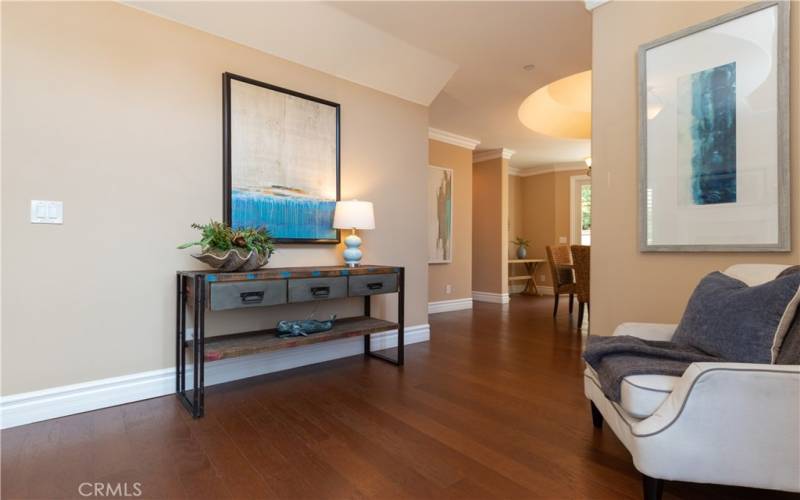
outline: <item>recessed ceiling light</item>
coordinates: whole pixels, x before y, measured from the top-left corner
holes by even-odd
[[[524,66],[523,65],[523,70],[527,71],[531,71],[535,69],[535,65],[533,64],[528,64]]]

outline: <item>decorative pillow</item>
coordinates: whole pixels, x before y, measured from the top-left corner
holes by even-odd
[[[775,363],[782,340],[792,323],[800,298],[800,273],[791,274],[757,286],[749,287],[743,282],[719,272],[715,272],[704,277],[693,292],[673,339],[675,343],[696,348],[710,355],[720,357],[731,362],[760,363]]]
[[[800,309],[798,309],[793,322],[783,339],[779,349],[778,355],[775,364],[784,365],[800,365]]]
[[[785,269],[780,273],[778,275],[776,278],[782,278],[782,277],[797,273],[800,273],[800,265],[795,265],[789,267]]]
[[[800,306],[799,304],[795,314],[794,320],[780,344],[776,364],[787,365],[796,365],[800,364]],[[800,272],[800,265],[796,265],[788,268],[781,272],[777,278],[779,278]]]

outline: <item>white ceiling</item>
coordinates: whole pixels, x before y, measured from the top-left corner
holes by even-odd
[[[254,2],[213,1],[209,2],[136,1],[124,3],[263,51],[411,101],[430,106],[430,127],[482,140],[477,150],[505,148],[517,151],[510,163],[515,168],[580,160],[590,154],[589,140],[554,139],[531,131],[521,124],[516,113],[521,103],[533,91],[564,76],[591,69],[591,16],[582,1],[527,2]],[[526,63],[537,66],[530,73],[521,69]]]
[[[127,5],[201,30],[338,77],[427,106],[438,94],[457,68],[456,64],[412,45],[334,7],[329,3],[305,2],[235,1],[134,1],[123,1]]]
[[[384,31],[457,64],[459,68],[430,107],[430,126],[481,140],[478,150],[505,148],[517,151],[509,163],[516,168],[581,160],[590,155],[590,141],[552,138],[531,131],[519,121],[517,112],[520,105],[533,91],[553,81],[591,68],[591,15],[582,1],[552,2],[337,2],[332,5]],[[521,68],[527,64],[535,64],[535,69],[529,73]]]

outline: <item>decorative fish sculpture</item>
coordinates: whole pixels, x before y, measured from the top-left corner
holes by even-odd
[[[327,331],[332,329],[337,315],[331,315],[330,319],[326,321],[308,320],[298,320],[294,321],[284,320],[278,322],[277,327],[279,338],[295,337],[300,336]]]

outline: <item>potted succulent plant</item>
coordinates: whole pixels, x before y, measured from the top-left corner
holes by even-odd
[[[517,245],[517,250],[516,254],[518,259],[525,259],[527,256],[527,248],[530,244],[530,241],[522,238],[518,237],[510,243]]]
[[[201,239],[178,246],[180,250],[200,245],[201,253],[191,255],[201,261],[222,272],[239,271],[248,271],[257,269],[267,264],[269,259],[274,252],[274,241],[266,228],[247,228],[233,229],[224,223],[211,220],[208,224],[202,225],[194,223],[192,227],[201,230]]]

